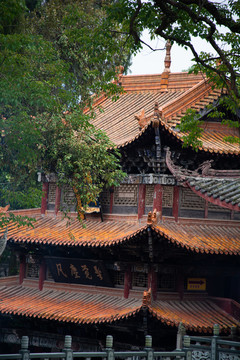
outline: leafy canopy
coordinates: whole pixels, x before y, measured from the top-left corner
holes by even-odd
[[[39,1],[10,0],[10,1],[0,0],[0,122],[1,136],[0,157],[1,175],[4,189],[1,201],[10,201],[10,193],[14,191],[18,198],[10,202],[18,208],[24,206],[23,195],[29,187],[36,188],[36,171],[54,172],[58,175],[59,185],[68,184],[74,186],[83,207],[91,200],[96,199],[104,184],[110,186],[119,182],[123,176],[119,163],[118,152],[106,150],[113,146],[105,135],[90,125],[90,117],[94,115],[92,104],[94,100],[93,94],[97,95],[101,94],[116,97],[121,89],[110,80],[115,76],[116,66],[123,65],[127,67],[130,59],[129,48],[125,46],[127,36],[121,33],[121,26],[112,20],[110,24],[106,19],[106,14],[100,2],[92,0],[52,0],[43,2]],[[87,105],[90,110],[87,115],[83,112]]]

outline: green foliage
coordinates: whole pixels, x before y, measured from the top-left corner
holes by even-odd
[[[127,35],[118,32],[122,27],[106,19],[105,11],[99,2],[93,0],[87,1],[81,0],[21,1],[10,0],[6,7],[6,1],[0,0],[0,12],[5,17],[0,17],[0,124],[1,134],[0,159],[2,186],[0,193],[0,200],[3,204],[9,202],[15,208],[39,206],[39,190],[36,184],[36,174],[37,170],[58,174],[60,184],[70,183],[76,187],[83,206],[98,195],[105,181],[108,186],[118,182],[123,176],[120,170],[117,152],[106,150],[111,146],[105,134],[94,129],[89,122],[94,113],[92,107],[93,95],[103,93],[116,99],[121,89],[111,81],[115,75],[116,67],[120,65],[128,66],[130,57],[128,48],[124,47]],[[89,106],[89,116],[84,115],[83,109]]]
[[[202,144],[201,140],[199,140],[204,129],[200,126],[204,123],[203,122],[199,120],[200,116],[196,111],[192,109],[188,109],[185,114],[181,120],[181,124],[177,125],[178,129],[185,134],[182,138],[183,142],[183,147],[191,146],[191,147],[197,151],[200,146],[202,146]]]
[[[36,219],[27,217],[28,216],[15,215],[15,214],[10,212],[6,214],[0,212],[0,228],[5,228],[8,224],[13,223],[15,223],[18,227],[23,226],[29,226],[34,227],[34,222],[36,222]]]

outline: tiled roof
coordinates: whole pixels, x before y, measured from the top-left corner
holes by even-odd
[[[110,99],[105,99],[101,105],[105,112],[97,111],[97,117],[92,121],[95,126],[106,132],[110,139],[115,145],[120,146],[127,144],[136,138],[140,136],[138,121],[135,119],[135,115],[140,113],[144,107],[146,117],[152,116],[155,102],[158,102],[159,106],[161,106],[178,97],[183,93],[181,91],[171,92],[155,92],[145,91],[143,92],[127,92],[121,95],[115,103]]]
[[[211,300],[206,298],[207,299],[195,300],[186,300],[182,301],[176,300],[164,300],[156,301],[151,305],[149,307],[150,312],[160,320],[168,325],[174,326],[178,326],[181,321],[186,329],[193,331],[202,332],[212,332],[213,324],[219,324],[222,330],[226,330],[234,326],[239,326],[240,322],[224,311]]]
[[[78,220],[73,220],[70,228],[66,228],[66,221],[59,218],[55,219],[47,217],[38,217],[34,229],[25,226],[19,228],[15,225],[9,226],[8,233],[8,239],[18,243],[27,243],[44,244],[66,246],[78,246],[101,247],[110,246],[120,244],[132,239],[145,230],[147,226],[140,226],[137,222],[115,221],[106,221],[102,222],[91,220],[84,222],[85,227],[80,224]],[[222,225],[204,225],[198,224],[192,225],[180,224],[174,221],[166,221],[162,223],[150,225],[153,231],[169,240],[170,242],[195,252],[222,254],[240,254],[240,226],[236,224]]]
[[[200,225],[202,224],[194,225],[179,224],[176,222],[164,222],[166,223],[152,225],[154,230],[162,236],[168,239],[172,243],[192,251],[203,253],[217,254],[236,255],[240,254],[240,225]]]
[[[51,284],[52,288],[43,289],[41,292],[36,288],[24,286],[0,286],[0,314],[18,315],[27,317],[44,319],[70,323],[86,324],[107,323],[111,323],[122,319],[126,319],[139,313],[143,306],[148,308],[150,312],[164,324],[172,326],[178,326],[180,322],[188,329],[200,332],[211,332],[214,324],[218,323],[222,330],[230,330],[231,326],[240,326],[240,322],[224,311],[211,300],[207,299],[177,300],[176,295],[171,298],[163,300],[152,301],[147,305],[143,305],[142,298],[123,298],[120,290],[118,295],[112,295],[112,291],[109,288],[108,293],[99,289],[97,293],[92,292],[91,289],[82,291],[80,286],[77,291],[71,291],[55,289],[55,284]]]
[[[217,89],[212,89],[212,85],[206,81],[201,74],[196,75],[185,73],[169,73],[166,87],[164,89],[161,84],[163,74],[157,75],[121,76],[121,83],[125,92],[118,97],[120,98],[116,101],[103,97],[98,99],[96,103],[102,110],[96,110],[96,117],[92,121],[96,127],[105,131],[112,142],[118,147],[123,147],[134,141],[144,134],[146,129],[150,126],[153,118],[154,110],[154,104],[157,102],[162,114],[161,126],[181,141],[183,134],[175,131],[175,128],[189,107],[198,111],[203,110],[207,105],[211,104],[219,98],[223,93]],[[238,144],[231,144],[223,140],[228,134],[222,129],[215,129],[212,131],[206,128],[201,139],[202,143],[200,150],[221,153],[240,154],[240,148]],[[139,125],[134,115],[138,115],[144,109],[146,118],[149,124],[139,131]]]
[[[235,179],[231,179],[207,178],[202,177],[196,178],[191,177],[186,180],[190,188],[191,188],[201,196],[210,201],[214,203],[220,201],[223,207],[231,206],[236,210],[240,211],[240,178]]]
[[[0,313],[5,314],[20,315],[33,318],[37,318],[75,323],[89,324],[107,322],[112,322],[133,315],[141,309],[141,300],[131,299],[124,299],[120,297],[101,294],[94,294],[83,292],[62,291],[49,289],[40,291],[36,288],[32,288],[21,286],[0,287]]]
[[[60,218],[44,217],[39,216],[35,218],[38,220],[34,223],[33,222],[34,228],[25,226],[18,228],[17,224],[8,225],[8,239],[13,239],[14,242],[23,243],[48,244],[62,246],[79,246],[102,247],[121,243],[133,237],[137,234],[142,232],[147,226],[140,226],[136,223],[132,222],[103,221],[105,222],[95,221],[84,221],[84,226],[76,219],[71,219],[71,224],[67,227],[68,220]]]

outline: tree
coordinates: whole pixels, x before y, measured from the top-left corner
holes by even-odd
[[[86,207],[89,201],[96,198],[105,183],[109,186],[120,181],[123,175],[118,162],[118,154],[116,150],[109,151],[112,145],[103,133],[93,128],[89,121],[94,112],[92,105],[95,95],[102,93],[115,98],[120,90],[116,84],[110,81],[115,75],[115,69],[119,64],[128,66],[130,57],[128,48],[122,49],[127,37],[117,32],[122,28],[114,22],[110,27],[116,30],[114,35],[110,33],[104,9],[99,1],[65,0],[36,1],[32,2],[22,0],[16,1],[10,0],[7,5],[4,0],[0,0],[0,58],[0,126],[1,130],[0,165],[5,183],[10,183],[12,188],[24,193],[29,185],[35,182],[37,169],[43,172],[55,172],[58,176],[59,184],[71,184],[80,198],[82,206]],[[84,109],[88,106],[90,110],[86,115]]]
[[[221,1],[197,0],[162,0],[148,1],[134,0],[130,1],[124,0],[117,0],[109,7],[108,12],[110,18],[116,20],[122,24],[124,31],[130,35],[133,41],[132,45],[133,51],[138,51],[142,45],[141,34],[144,29],[148,29],[152,37],[158,36],[191,50],[195,61],[194,72],[203,71],[214,85],[219,88],[224,88],[228,90],[228,96],[221,100],[221,107],[225,113],[229,112],[236,113],[240,105],[240,85],[239,81],[240,73],[240,52],[239,48],[240,36],[240,4],[238,0]],[[190,131],[190,137],[186,137],[187,140],[191,139],[190,144],[196,138],[190,130],[196,130],[197,122],[194,118],[194,114],[187,114],[187,115],[180,127],[182,131]],[[210,53],[197,49],[193,44],[193,39],[199,37],[212,46],[212,52]],[[239,128],[239,121],[234,121],[228,120],[227,123],[231,125]],[[228,138],[231,141],[239,141],[239,139]],[[215,112],[214,117],[218,114]]]

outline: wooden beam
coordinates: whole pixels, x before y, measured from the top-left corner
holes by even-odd
[[[208,219],[208,202],[209,201],[205,200],[204,215],[205,220],[207,217]]]
[[[179,209],[179,186],[174,186],[173,199],[173,205],[172,214],[175,219],[175,221],[178,221]]]
[[[145,203],[146,189],[146,185],[144,184],[139,184],[138,195],[138,219],[141,219],[144,214],[145,210]]]
[[[42,191],[41,208],[41,214],[44,215],[45,215],[46,211],[47,211],[48,195],[49,184],[48,182],[44,182],[42,186]]]

